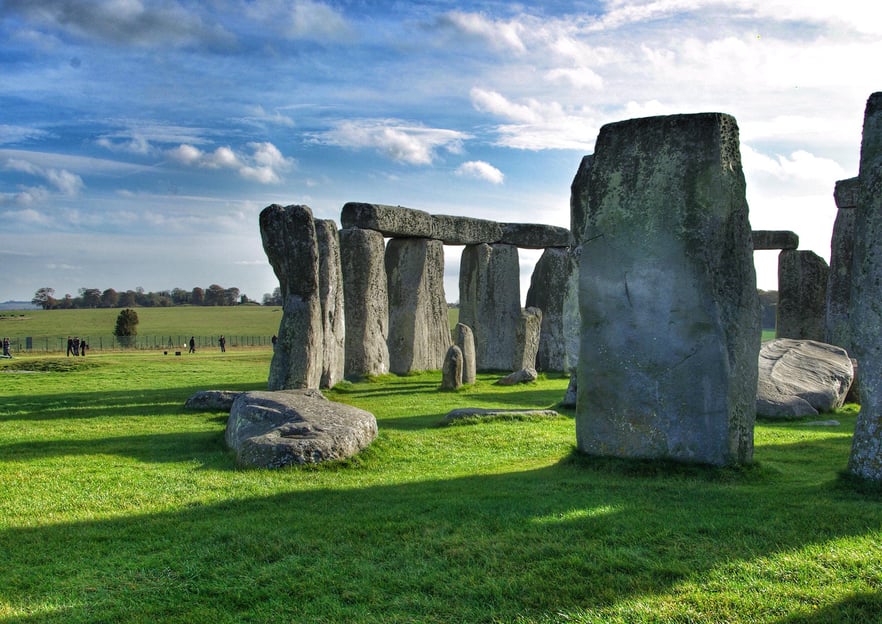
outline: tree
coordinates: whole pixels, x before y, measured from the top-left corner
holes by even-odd
[[[276,287],[272,294],[266,292],[263,297],[263,306],[281,306],[283,302],[281,292],[279,287]]]
[[[81,288],[79,291],[82,307],[87,308],[97,308],[101,303],[101,291],[96,288]]]
[[[118,338],[121,345],[126,346],[132,346],[134,337],[137,335],[137,326],[139,322],[137,313],[132,308],[126,308],[121,311],[118,316],[116,321],[116,325],[113,333]]]
[[[109,288],[104,290],[101,296],[101,306],[105,308],[112,308],[117,306],[119,299],[119,294],[113,288]]]
[[[199,287],[193,287],[191,294],[191,305],[204,305],[204,290]]]
[[[230,306],[235,306],[238,302],[240,290],[234,287],[225,289],[224,294],[224,301],[223,305]]]
[[[225,305],[225,289],[221,286],[217,284],[211,284],[205,292],[203,305],[210,306],[221,306]]]
[[[56,303],[54,296],[55,290],[52,288],[44,287],[37,290],[32,300],[32,304],[40,306],[45,310],[51,309],[55,307]]]
[[[119,295],[118,302],[118,306],[123,307],[131,307],[136,305],[136,295],[135,291],[131,290],[127,290]]]

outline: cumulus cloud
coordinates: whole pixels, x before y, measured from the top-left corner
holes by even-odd
[[[469,177],[484,180],[496,184],[502,184],[504,181],[504,175],[499,169],[484,161],[469,161],[464,163],[457,168],[456,174],[465,177]]]
[[[5,144],[16,143],[44,138],[50,134],[43,130],[31,127],[0,124],[0,145]]]
[[[460,152],[462,142],[471,136],[458,131],[425,127],[392,119],[376,120],[368,120],[346,120],[339,122],[330,130],[312,135],[315,140],[320,143],[354,149],[374,149],[387,157],[400,162],[417,165],[428,165],[435,161],[437,149],[442,149],[454,153]]]
[[[439,18],[438,22],[440,26],[449,28],[460,34],[485,41],[498,50],[520,53],[526,52],[526,46],[521,38],[525,30],[524,26],[519,20],[495,20],[478,13],[470,13],[459,11],[450,11]]]
[[[16,158],[6,158],[0,165],[4,170],[22,173],[41,179],[49,184],[52,190],[63,195],[72,197],[77,195],[86,187],[80,176],[64,169],[47,168],[30,161]],[[50,191],[44,186],[31,187],[22,185],[18,193],[6,195],[6,202],[11,198],[14,202],[20,204],[30,204],[44,200],[50,195]]]
[[[241,177],[264,184],[272,184],[282,182],[281,173],[291,169],[295,164],[295,160],[284,156],[276,146],[268,142],[250,142],[245,146],[249,151],[239,154],[228,146],[221,146],[210,152],[204,151],[192,145],[182,144],[175,148],[168,150],[167,154],[174,160],[184,165],[208,169],[235,169]]]
[[[110,137],[101,137],[95,142],[100,146],[113,152],[129,153],[139,155],[148,155],[154,153],[156,150],[144,136],[136,135],[126,140],[114,140]]]

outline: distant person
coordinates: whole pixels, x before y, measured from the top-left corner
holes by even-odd
[[[85,358],[87,348],[88,346],[85,340],[84,338],[80,343],[80,355]]]
[[[72,355],[73,349],[73,340],[70,335],[67,338],[67,355],[68,357]]]
[[[79,355],[79,351],[80,341],[79,337],[74,337],[73,342],[73,353],[74,357]]]
[[[4,337],[3,342],[3,357],[10,358],[12,357],[10,352],[9,349],[10,345],[10,341],[8,337]]]
[[[219,339],[219,344],[220,350],[221,352],[225,352],[225,338],[222,334]]]
[[[278,340],[276,335],[273,335],[271,339],[273,350],[275,350],[277,342],[277,340]]]
[[[193,336],[189,339],[189,353],[195,353],[195,340]]]

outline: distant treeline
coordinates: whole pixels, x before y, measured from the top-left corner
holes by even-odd
[[[80,288],[77,297],[67,294],[60,298],[56,298],[54,289],[46,287],[37,290],[31,303],[46,310],[55,309],[129,308],[134,307],[167,307],[184,305],[207,306],[231,306],[258,303],[251,300],[237,288],[225,288],[215,283],[206,288],[195,287],[190,290],[179,288],[155,292],[149,292],[139,287],[134,290],[118,291],[112,288],[102,290],[95,288]],[[281,305],[282,295],[277,287],[274,292],[265,294],[263,298],[263,305]]]

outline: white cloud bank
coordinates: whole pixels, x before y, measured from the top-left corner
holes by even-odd
[[[468,161],[459,166],[456,171],[456,175],[484,180],[496,184],[502,184],[504,181],[504,175],[500,170],[488,163],[483,161]]]
[[[204,151],[192,145],[183,144],[167,151],[169,157],[184,165],[208,169],[232,169],[237,171],[241,177],[264,184],[279,184],[282,180],[282,173],[289,170],[295,166],[295,160],[284,156],[276,146],[268,142],[251,142],[246,145],[251,153],[237,154],[228,146],[221,146],[210,152]]]

